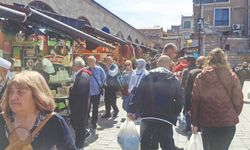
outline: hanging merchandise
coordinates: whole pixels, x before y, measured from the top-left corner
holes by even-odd
[[[121,52],[119,53],[123,54],[121,55],[127,59],[129,59],[130,55],[131,57],[131,52],[130,48],[128,44],[125,44],[125,46],[124,44],[120,50]]]

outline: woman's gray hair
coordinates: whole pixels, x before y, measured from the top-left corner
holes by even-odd
[[[81,57],[77,56],[74,60],[73,64],[76,66],[83,67],[85,67],[85,62]]]

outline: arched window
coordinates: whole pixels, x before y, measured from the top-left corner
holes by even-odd
[[[110,33],[110,29],[108,27],[104,26],[101,30],[107,33]]]
[[[55,13],[57,13],[51,8],[53,7],[51,7],[47,4],[46,3],[41,1],[36,0],[31,2],[28,4],[28,6],[33,7],[37,9],[38,9],[50,12]]]
[[[121,38],[119,39],[124,39],[123,33],[120,31],[117,33],[117,37]]]
[[[90,27],[91,25],[91,24],[89,20],[85,17],[84,16],[80,16],[79,18],[78,16],[78,19],[86,21],[85,22],[85,24],[89,25]]]
[[[139,40],[137,39],[135,39],[135,43],[139,44]]]
[[[127,40],[132,42],[132,39],[130,35],[127,37]]]

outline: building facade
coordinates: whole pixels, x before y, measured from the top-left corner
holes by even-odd
[[[8,4],[18,3],[20,4],[27,5],[31,3],[33,4],[31,5],[38,7],[42,9],[50,10],[53,12],[73,18],[86,20],[85,21],[91,26],[98,29],[102,30],[125,40],[126,40],[140,44],[146,43],[146,40],[144,35],[132,26],[99,4],[93,0],[59,0],[61,1],[55,0],[21,0],[23,1],[17,0],[1,0],[1,2]]]
[[[137,29],[141,32],[147,37],[147,41],[146,46],[156,49],[161,50],[163,49],[165,44],[169,43],[173,43],[176,44],[177,48],[180,49],[181,47],[181,41],[180,30],[180,26],[172,26],[170,30],[164,31],[162,27],[157,27],[141,29]]]
[[[182,16],[181,21],[181,25],[180,32],[181,40],[180,49],[186,48],[190,48],[193,47],[191,37],[194,32],[193,33],[194,25],[194,21],[193,16]]]
[[[208,53],[211,50],[216,47],[221,47],[227,52],[230,63],[234,66],[238,63],[243,62],[241,61],[246,61],[250,62],[250,56],[249,33],[249,0],[193,0],[193,10],[195,26],[194,28],[195,32],[193,36],[194,41],[201,40],[201,51],[204,54]],[[199,37],[199,32],[201,33]]]

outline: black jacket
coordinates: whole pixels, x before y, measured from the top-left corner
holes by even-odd
[[[196,68],[198,69],[194,69],[190,71],[188,75],[186,88],[185,93],[185,104],[184,111],[187,112],[191,110],[191,103],[192,93],[193,87],[196,77],[200,72],[201,74],[202,69]]]
[[[33,150],[47,150],[51,149],[55,144],[57,148],[59,150],[76,150],[76,148],[73,142],[73,138],[72,137],[71,132],[65,120],[60,115],[56,114],[55,114],[45,125],[41,130],[37,137],[36,137],[32,143]],[[6,127],[2,114],[0,114],[0,150],[4,150],[8,144],[8,140],[6,136]]]
[[[182,110],[183,96],[183,91],[180,82],[174,74],[165,68],[160,67],[150,71],[149,74],[142,79],[129,107],[129,111],[130,113],[134,113],[139,110],[140,113],[141,111],[142,118],[151,117],[152,117],[165,120],[170,123],[176,125],[177,117],[181,111]]]
[[[78,124],[85,124],[85,123],[87,119],[89,106],[90,100],[90,78],[91,72],[85,69],[82,69],[77,75],[74,83],[72,88],[70,89],[69,96],[69,106],[71,113],[71,122],[72,126],[74,126]]]

